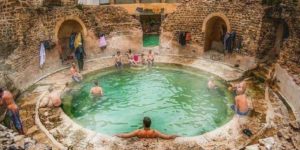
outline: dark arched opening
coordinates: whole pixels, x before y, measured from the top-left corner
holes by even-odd
[[[205,28],[205,40],[204,51],[213,50],[223,51],[223,38],[228,29],[225,22],[221,17],[215,16],[214,16],[207,21]]]
[[[80,23],[74,20],[67,20],[63,22],[60,27],[57,35],[58,37],[58,41],[61,47],[60,56],[63,61],[68,60],[72,54],[74,50],[73,48],[73,51],[70,47],[70,37],[72,33],[83,33],[83,28]]]

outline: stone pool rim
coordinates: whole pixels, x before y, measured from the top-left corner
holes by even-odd
[[[219,81],[225,88],[223,89],[222,87],[222,91],[231,93],[227,88],[228,82],[219,76],[216,75],[209,72],[204,71],[195,67],[181,64],[173,63],[163,63],[157,62],[153,68],[154,69],[172,71],[181,71],[192,76],[197,76],[198,78],[198,75],[204,76],[205,79],[209,79],[213,77],[214,79]],[[85,84],[94,81],[90,77],[96,76],[99,77],[108,75],[112,73],[122,72],[122,70],[116,70],[114,66],[108,66],[110,67],[105,67],[101,69],[89,72],[84,74],[84,79],[82,82],[78,83],[73,82],[69,85],[69,89],[71,90],[75,88],[76,90],[77,88],[81,89],[83,83]],[[213,129],[205,131],[202,133],[198,133],[190,135],[180,135],[179,133],[175,132],[172,134],[178,134],[182,137],[195,137],[215,130],[224,125],[225,125],[233,119],[234,115],[234,113],[229,113],[226,118],[228,118],[223,120],[221,124],[214,127]],[[61,108],[65,115],[69,118],[75,123],[84,128],[92,131],[98,133],[100,133],[107,136],[112,136],[118,133],[111,134],[105,133],[84,127],[85,126],[81,124],[76,122],[76,117],[72,117],[72,113],[66,113],[64,107],[59,107]],[[142,66],[144,67],[139,69],[131,68],[132,67],[126,65],[123,69],[130,70],[146,71],[148,70],[147,66]],[[225,102],[225,105],[231,105],[234,101],[234,97],[230,94],[226,96],[224,97],[228,98],[228,102]],[[64,93],[62,93],[62,95],[66,95],[70,94],[69,90]],[[227,107],[227,111],[231,111],[230,107]],[[67,104],[71,104],[72,106],[72,104],[71,100],[70,103],[68,100]],[[198,116],[202,116],[199,113]],[[120,133],[126,133],[121,131]],[[64,101],[64,99],[61,100]],[[61,103],[64,104],[64,102]]]
[[[175,64],[185,66],[192,67],[199,70],[213,74],[217,76],[226,81],[230,81],[237,80],[242,77],[243,71],[239,70],[221,62],[208,60],[201,58],[190,58],[178,56],[157,56],[156,62],[160,63]],[[223,125],[213,130],[200,135],[189,137],[180,137],[175,139],[175,142],[193,141],[199,144],[209,142],[215,138],[221,135],[226,135],[229,139],[233,136],[238,133],[231,131],[235,131],[237,123],[237,117],[235,114],[230,121]],[[59,132],[60,129],[58,127],[61,125],[70,127],[74,130],[80,130],[85,133],[96,138],[105,140],[112,141],[120,140],[121,139],[113,136],[109,136],[84,128],[76,123],[63,112],[62,108],[58,108],[61,113],[60,118],[62,118],[61,124],[50,131],[52,132],[51,134],[48,130],[46,134],[50,139],[57,141],[52,135],[54,131]],[[113,66],[113,58],[104,57],[96,59],[87,61],[86,65],[92,62],[97,61],[103,62],[101,61],[107,62],[100,65],[90,69],[84,70],[83,75],[105,68]],[[42,78],[37,82],[45,80],[47,81],[47,78],[52,75],[61,74],[63,70],[68,69],[66,66],[65,68],[57,71]],[[64,77],[68,82],[72,81],[68,76]],[[42,122],[40,125],[45,128]],[[39,117],[36,118],[41,122]],[[64,146],[60,142],[60,146]],[[38,102],[39,101],[43,98],[39,98]],[[37,111],[39,107],[37,104]],[[94,142],[95,145],[99,144]],[[48,94],[44,94],[45,97]],[[38,112],[35,114],[38,116]],[[70,140],[69,138],[65,140]],[[234,74],[232,77],[232,73]]]

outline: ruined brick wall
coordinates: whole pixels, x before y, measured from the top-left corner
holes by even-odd
[[[242,36],[244,40],[243,41],[244,49],[249,53],[254,55],[258,48],[257,42],[259,40],[261,24],[263,15],[263,9],[261,5],[257,3],[250,4],[240,3],[236,3],[220,1],[210,1],[194,0],[190,0],[190,1],[179,6],[176,11],[168,16],[163,23],[162,28],[164,32],[173,32],[174,36],[178,31],[187,31],[192,33],[192,39],[193,43],[196,43],[203,47],[205,39],[205,32],[202,31],[202,28],[205,18],[209,15],[213,13],[219,13],[225,15],[228,19],[230,23],[232,30],[236,31],[238,35]]]
[[[93,51],[91,46],[88,44],[93,44],[97,46],[99,33],[104,33],[108,35],[112,32],[116,32],[120,33],[130,31],[134,29],[140,29],[140,25],[138,21],[131,16],[122,8],[110,6],[88,7],[62,6],[64,7],[40,7],[38,8],[26,7],[26,9],[2,9],[0,23],[3,28],[0,28],[0,51],[2,55],[0,57],[0,71],[11,71],[10,75],[20,82],[25,82],[36,79],[42,75],[59,68],[63,66],[62,65],[59,59],[57,42],[56,39],[58,22],[62,22],[68,18],[77,18],[82,21],[86,30],[86,39],[88,40],[85,45],[87,51]],[[45,40],[50,40],[56,43],[56,47],[54,49],[46,51],[46,66],[42,69],[39,68],[39,51],[40,43]],[[33,76],[27,76],[26,78],[25,74],[32,74]]]
[[[20,6],[20,5],[16,0],[12,0],[10,1],[1,1],[0,4],[0,55],[0,59],[4,59],[5,58],[10,54],[12,53],[14,49],[18,46],[18,38],[16,34],[16,29],[15,29],[17,18],[15,18],[13,14],[16,12],[15,8]]]
[[[282,18],[287,22],[289,29],[290,34],[289,38],[285,41],[281,51],[280,56],[279,63],[280,63],[282,67],[286,68],[297,81],[296,81],[300,86],[300,75],[299,77],[300,71],[300,21],[300,17],[299,19],[300,13],[300,8],[296,5],[292,5],[292,6],[284,8],[283,12],[282,13]]]

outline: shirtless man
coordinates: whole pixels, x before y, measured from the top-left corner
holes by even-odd
[[[101,87],[99,86],[97,81],[94,81],[94,87],[91,88],[90,93],[94,96],[103,96],[103,91]]]
[[[51,101],[51,106],[58,107],[61,105],[61,100],[60,93],[56,91],[53,91],[53,89],[51,86],[48,90],[50,94],[49,95],[49,104]]]
[[[78,72],[76,68],[76,64],[74,63],[72,63],[72,66],[70,70],[72,77],[73,80],[78,83],[79,81],[80,83],[83,78],[82,75]]]
[[[175,135],[168,135],[161,133],[158,131],[150,128],[151,124],[151,119],[148,117],[144,117],[143,122],[144,129],[139,129],[134,131],[130,133],[121,134],[117,134],[116,136],[122,138],[130,138],[134,137],[143,138],[155,138],[170,139],[174,139],[179,136]]]
[[[242,88],[238,88],[237,90],[237,94],[238,94],[235,98],[235,104],[230,107],[239,115],[243,116],[247,115],[249,111],[247,98]]]
[[[150,50],[147,57],[148,65],[149,66],[153,66],[154,62],[154,53],[153,55],[152,50]]]
[[[0,90],[0,105],[4,104],[5,105],[6,105],[8,111],[7,112],[9,117],[12,121],[15,127],[19,133],[20,134],[24,134],[23,126],[19,115],[19,109],[17,105],[15,103],[13,99],[13,95],[8,91],[4,91],[1,87]]]
[[[115,67],[118,69],[122,69],[122,64],[123,66],[122,61],[122,54],[121,56],[120,51],[117,51],[117,55],[115,57]]]

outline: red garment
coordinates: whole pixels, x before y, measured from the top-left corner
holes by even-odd
[[[186,34],[186,41],[190,41],[191,39],[191,34],[192,33],[188,32]]]
[[[138,55],[135,54],[133,58],[135,62],[138,62]]]

